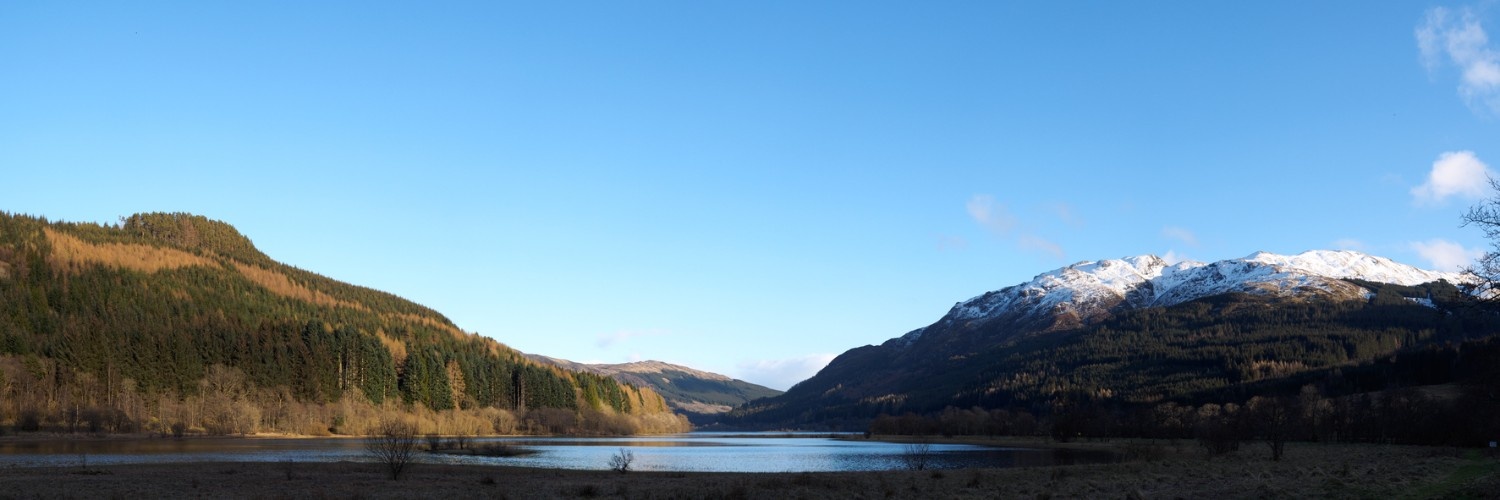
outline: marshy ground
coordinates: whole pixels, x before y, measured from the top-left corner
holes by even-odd
[[[392,482],[378,463],[201,463],[28,468],[0,466],[0,498],[612,498],[1215,498],[1500,498],[1500,459],[1477,450],[1387,445],[1289,444],[1284,460],[1273,463],[1260,443],[1248,443],[1237,453],[1211,458],[1192,443],[1114,441],[1060,445],[1072,447],[1108,449],[1130,456],[1125,463],[1002,469],[805,473],[705,473],[578,471],[503,467],[414,464],[402,479]],[[1042,440],[968,440],[962,441],[1009,446],[1055,446]]]

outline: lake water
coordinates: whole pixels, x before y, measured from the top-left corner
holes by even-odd
[[[805,472],[905,469],[906,445],[862,440],[833,439],[825,435],[689,433],[680,435],[606,438],[532,437],[474,438],[474,444],[502,443],[534,450],[535,454],[513,457],[485,457],[416,453],[419,462],[573,469],[608,469],[609,458],[623,448],[634,454],[634,471]],[[37,442],[0,442],[0,467],[101,465],[131,463],[213,462],[307,462],[370,461],[359,439],[187,439],[128,440],[84,439]],[[1114,461],[1109,453],[944,444],[931,444],[928,468],[939,468],[1039,466]]]

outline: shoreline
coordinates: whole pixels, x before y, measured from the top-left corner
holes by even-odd
[[[996,447],[997,448],[1054,449],[1097,451],[1121,451],[1122,446],[1142,444],[1172,446],[1173,442],[1165,440],[1152,440],[1133,438],[1113,438],[1105,440],[1058,442],[1049,437],[1035,436],[952,436],[878,435],[867,437],[860,435],[834,438],[851,441],[875,441],[904,444],[957,444]],[[1175,444],[1197,446],[1188,440],[1178,440]]]
[[[262,439],[307,440],[327,439],[338,440],[359,440],[376,437],[372,435],[348,435],[344,434],[326,435],[263,433],[240,435],[207,435],[201,434],[185,435],[180,437],[155,433],[123,433],[101,434],[67,433],[37,433],[12,434],[0,435],[0,443],[13,442],[104,441],[160,440],[253,440]],[[489,435],[462,435],[467,439],[512,438],[552,438],[561,437],[576,438],[599,437],[603,438],[665,436],[674,434],[598,435],[592,434],[563,435],[547,434],[491,434]],[[434,435],[443,439],[453,439],[461,436],[454,434]],[[425,441],[428,435],[416,435],[418,441]]]
[[[379,462],[204,462],[41,467],[0,467],[0,484],[7,485],[0,497],[93,498],[169,498],[192,497],[227,498],[308,497],[383,498],[449,497],[454,498],[565,498],[588,497],[656,498],[1036,498],[1224,498],[1303,497],[1357,498],[1380,497],[1500,497],[1500,460],[1475,450],[1392,445],[1291,443],[1282,462],[1272,462],[1258,443],[1247,443],[1240,451],[1210,459],[1193,443],[1184,443],[1176,450],[1170,443],[1157,443],[1163,454],[1116,463],[1036,467],[852,472],[786,472],[764,473],[633,471],[625,475],[605,470],[548,469],[502,466],[413,463],[404,478],[392,482]],[[1125,450],[1145,444],[1117,441],[1061,444],[1076,448]],[[1039,447],[1039,441],[983,438],[979,444]],[[957,438],[937,442],[973,441]]]

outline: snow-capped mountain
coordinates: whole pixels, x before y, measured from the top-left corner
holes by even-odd
[[[1152,255],[1083,262],[1037,275],[1029,281],[959,302],[935,323],[877,345],[859,346],[842,353],[817,374],[778,396],[745,404],[728,423],[791,424],[857,422],[883,415],[936,413],[946,408],[1047,408],[1066,396],[1130,404],[1188,397],[1243,397],[1256,391],[1294,389],[1330,370],[1392,360],[1397,352],[1500,332],[1500,320],[1457,306],[1463,275],[1430,271],[1353,251],[1311,251],[1291,256],[1263,253],[1215,262],[1170,262]],[[1466,321],[1446,321],[1452,314],[1466,314]],[[1170,307],[1207,299],[1191,307]]]
[[[1209,263],[1190,261],[1171,263],[1151,254],[1114,260],[1086,261],[1041,274],[1028,282],[998,290],[956,304],[941,322],[984,322],[1002,317],[1056,320],[1055,327],[1069,327],[1089,323],[1122,309],[1169,306],[1205,297],[1234,292],[1279,296],[1318,296],[1353,299],[1367,297],[1371,292],[1346,280],[1359,280],[1410,286],[1442,280],[1458,284],[1464,279],[1461,274],[1430,271],[1358,252],[1314,250],[1291,256],[1259,252],[1246,257]],[[921,336],[923,330],[914,331],[902,338],[908,344]]]

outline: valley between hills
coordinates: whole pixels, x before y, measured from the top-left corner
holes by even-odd
[[[849,349],[816,375],[783,392],[683,366],[654,362],[594,366],[515,350],[496,340],[468,333],[436,311],[386,292],[348,284],[274,261],[226,222],[178,212],[127,216],[117,225],[57,222],[33,216],[0,213],[0,431],[16,441],[80,436],[369,436],[396,420],[420,434],[451,436],[535,435],[608,436],[678,433],[693,429],[851,432],[924,442],[942,439],[1020,446],[1103,445],[1127,464],[1079,469],[1015,494],[1102,495],[1090,485],[1118,473],[1169,475],[1159,467],[1188,467],[1194,456],[1312,465],[1323,453],[1335,453],[1343,468],[1319,462],[1324,475],[1306,481],[1333,496],[1360,496],[1449,484],[1438,491],[1463,493],[1495,482],[1495,466],[1468,459],[1500,436],[1500,320],[1491,304],[1476,298],[1465,275],[1427,271],[1354,251],[1314,251],[1288,256],[1262,253],[1220,262],[1170,262],[1151,256],[1079,263],[961,302],[932,324],[883,342]],[[901,497],[968,495],[951,483],[989,484],[997,478],[954,472],[886,479],[788,476],[775,486],[746,481],[735,490],[702,489],[709,496],[850,489]],[[1392,468],[1414,460],[1431,469],[1394,489],[1359,486],[1369,462]],[[537,496],[585,496],[588,488],[654,491],[645,485],[586,475]],[[1370,444],[1419,445],[1366,463]],[[1260,493],[1309,492],[1269,480],[1286,472],[1268,471]],[[150,467],[127,467],[120,478],[148,474]],[[258,466],[223,466],[231,470],[267,474]],[[1210,486],[1166,491],[1218,494]],[[1128,491],[1158,491],[1145,482]]]

